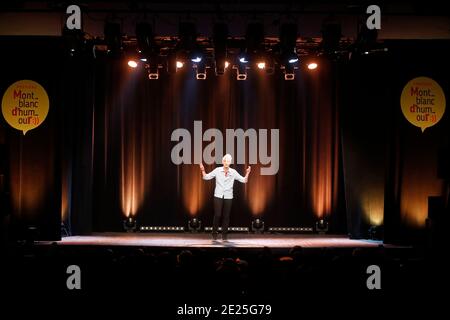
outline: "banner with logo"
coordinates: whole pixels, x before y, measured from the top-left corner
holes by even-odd
[[[49,109],[49,99],[46,90],[37,82],[30,80],[20,80],[10,85],[5,92],[2,99],[2,114],[8,124],[12,127],[23,132],[24,136],[29,131],[36,128],[44,122],[47,116]]]
[[[401,107],[404,117],[412,124],[420,128],[423,133],[426,128],[432,127],[440,121],[445,111],[446,103],[444,92],[439,84],[431,78],[425,77],[418,77],[409,81],[404,88],[401,95]]]

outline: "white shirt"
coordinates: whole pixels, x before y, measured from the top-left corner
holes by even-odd
[[[204,180],[210,180],[216,177],[216,185],[214,193],[215,197],[227,199],[233,199],[233,185],[235,179],[243,183],[247,183],[247,179],[239,174],[235,169],[229,168],[226,174],[223,166],[216,168],[212,171],[204,176],[203,177]]]

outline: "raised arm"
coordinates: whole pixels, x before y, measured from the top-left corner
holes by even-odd
[[[203,180],[209,180],[213,179],[216,175],[216,171],[214,170],[211,172],[207,174],[205,171],[203,164],[199,164]]]
[[[249,166],[248,168],[247,166],[246,173],[245,177],[241,176],[236,170],[237,178],[236,178],[239,182],[243,183],[247,183],[248,182],[248,178],[251,171],[251,167]]]

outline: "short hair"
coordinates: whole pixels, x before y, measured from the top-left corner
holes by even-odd
[[[228,159],[231,163],[232,159],[232,156],[229,154],[227,154],[223,156],[222,161],[224,161]]]

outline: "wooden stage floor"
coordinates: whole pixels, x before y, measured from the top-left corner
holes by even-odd
[[[348,237],[339,235],[294,234],[253,234],[233,233],[229,234],[228,241],[222,241],[220,235],[218,241],[213,241],[210,234],[206,233],[103,233],[98,233],[87,236],[75,236],[65,237],[57,244],[66,245],[78,245],[83,246],[88,245],[111,246],[130,246],[153,247],[202,247],[206,248],[223,247],[252,248],[260,248],[264,247],[275,248],[291,248],[295,246],[301,246],[307,248],[334,247],[343,248],[376,247],[383,243],[381,241],[348,239]]]

